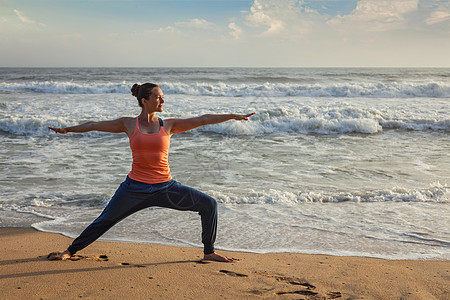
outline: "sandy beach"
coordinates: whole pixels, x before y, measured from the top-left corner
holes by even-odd
[[[159,245],[111,242],[96,242],[78,253],[74,260],[63,261],[46,259],[49,253],[64,250],[70,242],[70,238],[58,234],[39,232],[30,228],[0,228],[0,292],[2,299],[78,299],[82,298],[97,299],[450,299],[450,261],[401,261],[354,257],[346,257],[284,253],[262,254],[218,251],[237,260],[232,263],[200,262],[202,250],[198,248],[163,246]]]

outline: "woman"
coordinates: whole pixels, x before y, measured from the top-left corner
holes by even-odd
[[[165,207],[180,210],[198,211],[201,216],[202,230],[202,242],[204,246],[204,260],[228,262],[233,260],[214,252],[214,248],[217,226],[217,204],[213,198],[194,189],[180,184],[172,179],[168,162],[168,151],[170,143],[170,138],[173,134],[187,131],[204,125],[221,123],[231,119],[238,120],[248,120],[254,113],[245,115],[229,114],[206,115],[187,119],[178,119],[178,118],[163,120],[157,117],[156,113],[163,112],[164,96],[160,87],[151,83],[146,83],[142,85],[134,84],[131,89],[132,95],[136,97],[142,110],[138,118],[125,117],[110,121],[90,122],[67,128],[48,128],[58,133],[65,134],[71,132],[81,133],[91,131],[100,131],[114,133],[120,133],[124,132],[128,135],[133,158],[132,169],[125,180],[120,186],[100,216],[82,232],[64,252],[59,255],[62,260],[67,259],[96,240],[116,223],[130,215],[142,209],[153,206]]]

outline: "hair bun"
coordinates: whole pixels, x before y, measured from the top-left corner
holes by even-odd
[[[132,86],[131,91],[132,95],[136,97],[138,96],[139,89],[141,86],[142,85],[136,83]]]

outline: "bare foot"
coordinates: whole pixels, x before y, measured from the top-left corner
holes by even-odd
[[[72,257],[71,253],[67,250],[66,250],[60,254],[59,253],[59,257],[62,259],[60,260],[66,260]]]
[[[203,260],[213,261],[224,262],[232,262],[233,260],[233,259],[223,256],[214,252],[213,253],[207,254],[205,254]]]

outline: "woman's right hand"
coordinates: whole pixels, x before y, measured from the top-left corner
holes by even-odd
[[[256,113],[254,112],[249,114],[243,115],[237,114],[233,114],[233,119],[238,120],[248,120],[249,117],[254,115]]]
[[[64,128],[61,128],[47,127],[51,130],[52,130],[56,133],[65,134],[69,132]]]

